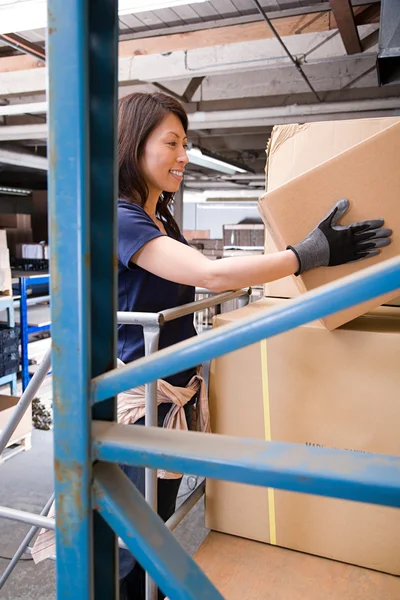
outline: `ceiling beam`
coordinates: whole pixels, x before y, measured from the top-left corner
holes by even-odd
[[[246,42],[273,38],[273,34],[263,21],[254,22],[246,24],[229,26],[221,26],[222,19],[218,28],[212,29],[207,28],[197,31],[171,35],[157,36],[153,34],[149,37],[119,42],[119,58],[127,58],[157,54],[167,54],[178,51],[186,51],[241,42]],[[281,37],[311,33],[326,32],[336,29],[337,24],[330,11],[320,11],[320,12],[280,18],[272,17],[274,26]],[[33,69],[42,66],[42,63],[38,63],[29,56],[14,56],[0,58],[0,72],[4,72]],[[365,5],[354,9],[359,25],[369,24],[376,21],[376,12],[367,13]]]
[[[362,47],[356,24],[355,23],[354,15],[350,0],[330,0],[330,3],[335,20],[344,45],[346,50],[347,54],[356,54],[362,52]]]
[[[43,48],[37,44],[33,43],[17,34],[13,33],[9,33],[7,34],[0,34],[0,40],[4,42],[11,47],[18,50],[23,53],[31,56],[45,63],[45,52]]]
[[[361,100],[345,102],[336,102],[317,104],[278,106],[269,108],[234,110],[224,110],[208,112],[197,112],[189,115],[189,131],[216,129],[244,128],[273,125],[281,123],[294,122],[299,119],[303,122],[336,118],[357,118],[377,114],[386,114],[390,116],[400,115],[400,110],[398,97],[392,97],[370,100]],[[34,139],[46,139],[48,131],[47,124],[4,126],[0,127],[0,141],[10,141]]]
[[[48,167],[48,160],[47,158],[28,153],[14,151],[8,149],[0,148],[0,164],[6,164],[21,167],[29,168],[42,171],[47,171]]]

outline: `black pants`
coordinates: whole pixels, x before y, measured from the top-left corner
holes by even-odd
[[[119,548],[119,575],[121,583],[121,599],[126,600],[145,600],[145,573],[141,566],[131,554],[128,550]],[[182,477],[178,479],[158,479],[158,513],[165,523],[175,512],[176,501]],[[120,465],[121,468],[128,477],[141,493],[144,497],[145,489],[145,469],[133,466],[125,465]],[[161,404],[158,408],[158,426],[162,427],[166,415],[171,408],[171,404]],[[185,406],[185,410],[188,426],[190,426],[192,409],[195,398]],[[144,417],[135,423],[137,425],[144,425]],[[166,597],[160,591],[159,593],[159,599]]]

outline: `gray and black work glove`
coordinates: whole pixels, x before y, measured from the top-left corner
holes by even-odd
[[[298,275],[319,266],[335,266],[367,258],[379,254],[381,248],[390,244],[391,240],[392,230],[383,228],[384,220],[378,219],[359,222],[346,226],[338,225],[338,220],[349,210],[350,202],[346,199],[341,199],[333,208],[328,216],[301,242],[294,246],[288,246],[297,256],[299,264],[299,269],[294,275]]]

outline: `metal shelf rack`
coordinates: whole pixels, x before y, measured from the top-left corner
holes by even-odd
[[[8,327],[15,327],[14,301],[12,296],[0,296],[0,311],[6,310],[7,315],[6,322],[5,322]],[[17,395],[17,372],[12,374],[6,375],[0,377],[0,386],[9,384],[10,386],[11,395]]]

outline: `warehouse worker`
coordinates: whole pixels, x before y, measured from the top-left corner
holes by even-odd
[[[390,243],[391,230],[383,228],[383,219],[376,219],[344,226],[338,223],[349,207],[348,200],[339,200],[325,219],[301,242],[271,255],[239,257],[211,260],[188,245],[170,211],[174,196],[182,182],[187,162],[187,139],[188,119],[183,107],[174,99],[164,94],[134,93],[122,99],[119,105],[118,146],[119,177],[118,224],[118,286],[120,311],[158,312],[194,301],[196,285],[217,292],[258,285],[322,266],[333,266],[374,256]],[[199,369],[192,368],[158,382],[158,425],[162,426],[169,422],[177,404],[182,407],[189,429],[193,404],[202,401],[203,423],[198,419],[202,431],[208,431],[207,409],[204,405],[204,386]],[[127,600],[144,599],[144,572],[127,550],[120,550],[120,584],[121,598]],[[144,357],[143,329],[138,326],[120,325],[118,329],[118,357],[123,364]],[[191,315],[165,324],[161,331],[159,347],[164,348],[196,335]],[[119,399],[118,414],[121,422],[144,424],[144,391],[132,390],[133,396],[122,395]],[[174,513],[180,478],[162,478],[158,482],[158,512],[166,520]],[[123,471],[144,494],[144,469],[123,465]]]

